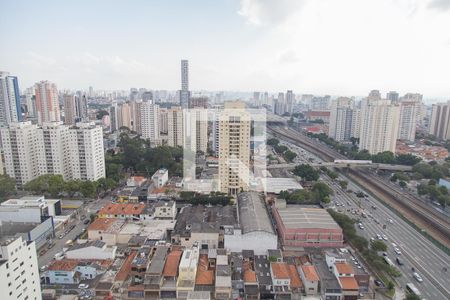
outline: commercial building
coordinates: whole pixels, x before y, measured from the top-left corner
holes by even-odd
[[[75,179],[95,181],[105,176],[105,169],[102,128],[97,126],[93,123],[77,123],[76,127],[71,128],[60,123],[44,123],[41,128],[28,122],[13,123],[7,128],[0,128],[4,155],[6,173],[15,180],[19,188],[29,181],[41,175],[48,174],[61,174],[65,180]]]
[[[15,299],[20,300],[33,299],[42,300],[39,273],[35,242],[25,242],[22,237],[10,237],[3,235],[0,238],[0,299]]]
[[[14,76],[10,76],[8,72],[0,72],[0,127],[7,126],[12,123],[21,121],[22,117],[20,99],[20,94],[18,84],[18,79]]]
[[[65,257],[68,259],[99,260],[109,259],[113,260],[116,256],[117,246],[108,247],[105,242],[97,240],[92,241],[80,244],[76,244],[69,249],[65,253]]]
[[[181,258],[179,266],[177,284],[176,283],[177,298],[187,298],[188,293],[194,291],[197,269],[199,258],[199,250],[197,247],[193,247],[193,248],[185,250]]]
[[[277,249],[278,243],[278,238],[273,227],[265,205],[264,200],[260,194],[255,192],[246,192],[238,194],[237,203],[239,226],[228,226],[224,227],[225,232],[224,237],[225,248],[233,252],[240,252],[243,250],[253,250],[255,254],[262,255],[266,253],[268,249]]]
[[[429,134],[433,135],[440,139],[444,140],[448,140],[450,137],[450,100],[449,102],[433,104],[432,108],[431,119],[429,125]]]
[[[273,207],[273,213],[277,226],[283,249],[316,248],[341,247],[343,244],[343,235],[342,230],[336,222],[332,218],[325,209],[317,208],[302,207],[297,205],[288,205],[285,207]]]
[[[35,90],[36,104],[38,123],[41,124],[45,122],[60,122],[60,114],[58,94],[57,88],[55,84],[48,81],[42,81],[35,84]]]
[[[154,185],[158,188],[160,188],[164,186],[168,181],[168,170],[166,169],[160,169],[154,173],[151,178],[153,182]]]
[[[376,154],[380,152],[388,151],[395,152],[396,142],[398,137],[400,112],[399,105],[393,104],[388,100],[375,100],[368,98],[361,101],[361,117],[360,140],[359,149],[366,150],[371,154]]]
[[[224,110],[220,112],[218,117],[219,121],[219,189],[223,192],[235,196],[241,191],[247,191],[249,187],[250,167],[250,150],[251,128],[251,118],[250,113],[245,110],[245,103],[236,101],[238,102],[226,102]]]

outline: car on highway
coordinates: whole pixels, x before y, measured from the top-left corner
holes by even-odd
[[[378,240],[382,240],[383,239],[381,235],[380,234],[376,234],[376,236]]]
[[[402,253],[399,248],[394,248],[394,252],[398,255],[401,255]]]
[[[391,219],[387,220],[389,221],[389,223],[393,224],[395,222]]]
[[[386,241],[388,240],[387,236],[384,234],[382,234],[382,239]]]
[[[89,225],[90,221],[91,220],[88,219],[84,220],[83,224],[87,225],[88,223]]]
[[[418,282],[422,283],[423,281],[422,277],[416,272],[415,273],[414,271],[413,276]]]
[[[394,248],[398,248],[397,247],[396,243],[392,243],[392,245]]]
[[[379,287],[383,287],[384,285],[382,281],[377,279],[374,280],[375,285]]]
[[[397,257],[396,260],[397,264],[401,266],[402,264],[403,266],[403,263],[401,259]]]
[[[80,289],[85,289],[89,288],[89,285],[87,284],[81,283],[83,284],[79,284],[78,287]]]

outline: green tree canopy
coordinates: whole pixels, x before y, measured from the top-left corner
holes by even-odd
[[[307,164],[302,164],[295,167],[293,173],[298,176],[302,178],[302,180],[307,181],[317,181],[319,178],[320,177],[318,171],[311,166]]]
[[[378,252],[381,251],[387,251],[387,246],[383,241],[379,240],[375,240],[370,243],[371,247],[371,249]]]
[[[279,140],[275,138],[271,138],[267,140],[267,145],[273,146],[277,146],[279,144]]]
[[[0,175],[0,201],[5,199],[15,193],[16,189],[16,184],[14,179],[5,174],[4,175]]]

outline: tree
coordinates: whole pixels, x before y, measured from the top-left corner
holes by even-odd
[[[298,176],[302,178],[302,180],[307,181],[317,181],[320,177],[318,171],[311,166],[306,164],[302,164],[295,167],[293,173]]]
[[[393,282],[392,281],[388,281],[387,286],[388,290],[393,290],[395,286]]]
[[[314,184],[311,190],[312,192],[312,198],[317,201],[322,201],[326,203],[328,203],[330,199],[329,198],[330,195],[333,195],[333,191],[326,183],[322,182],[318,182]]]
[[[278,154],[282,154],[289,149],[287,148],[289,147],[287,147],[283,145],[278,145],[274,147],[274,149]]]
[[[407,185],[408,184],[404,181],[400,181],[399,184],[399,185],[401,188],[405,188]]]
[[[413,166],[420,162],[422,160],[421,158],[409,153],[407,154],[398,154],[396,157],[396,164]]]
[[[355,156],[354,159],[357,160],[371,160],[371,154],[367,151],[369,150],[363,150],[359,151]]]
[[[413,172],[415,172],[419,173],[425,178],[431,178],[433,174],[433,167],[428,164],[424,163],[420,163],[413,166]]]
[[[347,189],[348,183],[346,180],[341,180],[340,182],[339,180],[339,185],[340,185],[342,189]]]
[[[383,241],[377,240],[373,240],[375,241],[372,241],[370,245],[371,245],[371,249],[377,252],[382,251],[387,251],[387,246]]]
[[[267,145],[273,146],[277,146],[279,144],[279,140],[275,138],[269,138],[271,139],[267,140]]]
[[[286,161],[291,162],[297,157],[297,154],[289,150],[285,151],[283,155]]]
[[[406,300],[419,300],[423,299],[421,297],[411,293],[410,293],[406,295]]]
[[[15,180],[7,175],[6,174],[4,175],[0,175],[0,200],[4,200],[5,199],[9,196],[13,194],[15,192],[16,188]]]
[[[98,111],[96,116],[97,120],[100,120],[104,117],[102,116],[109,115],[109,112],[105,110],[100,110]]]
[[[388,151],[384,151],[376,154],[372,156],[372,161],[376,163],[393,164],[395,161],[395,157],[393,152]]]
[[[368,242],[366,238],[356,235],[355,237],[351,239],[351,241],[352,245],[360,251],[362,251],[367,248],[368,244]]]

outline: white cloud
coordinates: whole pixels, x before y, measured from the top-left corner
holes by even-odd
[[[285,21],[294,13],[303,6],[303,4],[308,0],[241,0],[240,5],[240,9],[238,13],[247,19],[247,22],[254,25],[276,25]]]
[[[428,5],[431,8],[441,10],[450,10],[450,0],[431,0]]]

